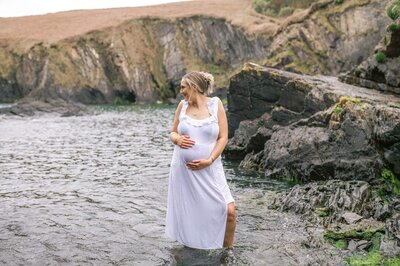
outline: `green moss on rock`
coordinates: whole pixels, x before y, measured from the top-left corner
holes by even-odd
[[[342,108],[338,106],[336,108],[335,106],[334,112],[337,114],[341,114],[343,112],[343,108]]]
[[[334,246],[340,249],[344,249],[343,250],[347,248],[348,244],[346,240],[342,239],[339,240],[338,239],[335,243],[334,241]]]
[[[18,62],[20,55],[17,54],[10,50],[6,48],[0,48],[0,77],[7,79],[8,77],[13,76],[15,75],[18,64]]]
[[[327,239],[337,240],[344,239],[358,239],[371,240],[374,235],[377,231],[378,230],[364,229],[352,229],[352,230],[341,232],[337,232],[330,230],[326,230],[324,233],[324,237]],[[384,232],[384,228],[380,228],[380,232]]]
[[[377,233],[385,233],[385,223],[373,220],[366,220],[364,219],[359,222],[355,224],[330,224],[325,230],[323,235],[325,239],[337,241],[338,240],[343,239],[347,240],[352,239],[356,239],[371,240],[374,236],[375,238]]]
[[[378,191],[384,195],[389,193],[395,195],[396,197],[400,197],[400,180],[396,177],[392,171],[388,169],[383,169],[379,178],[383,183],[383,187]]]
[[[253,0],[252,5],[255,11],[262,14],[269,16],[288,16],[292,14],[294,10],[299,9],[303,9],[307,8],[312,4],[319,0],[310,0],[296,1],[274,0]]]
[[[346,261],[349,265],[354,266],[358,266],[367,265],[372,266],[376,265],[381,265],[382,259],[382,257],[380,253],[375,251],[374,252],[370,252],[365,256],[353,256],[346,258]]]
[[[400,257],[385,257],[378,251],[374,251],[370,252],[366,255],[359,255],[351,256],[345,259],[345,260],[349,265],[354,266],[399,266],[400,264]]]
[[[329,208],[325,207],[319,207],[314,209],[316,210],[314,211],[317,216],[322,217],[328,217],[330,213]]]
[[[376,233],[375,233],[371,239],[371,243],[372,243],[369,249],[369,251],[379,251],[382,237],[383,235],[383,234],[378,232]]]

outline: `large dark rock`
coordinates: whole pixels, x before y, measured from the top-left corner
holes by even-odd
[[[91,113],[88,108],[84,105],[79,103],[73,102],[69,102],[62,100],[52,100],[42,101],[26,98],[16,104],[9,107],[0,108],[0,114],[10,115],[27,116],[31,116],[39,114],[50,113],[57,113],[62,116],[78,116],[87,114]]]
[[[364,228],[357,228],[360,221],[375,224],[379,224],[380,230],[385,229],[386,235],[389,239],[394,241],[394,245],[400,247],[400,222],[399,224],[400,199],[393,195],[380,197],[378,188],[365,181],[352,181],[330,180],[307,183],[303,185],[296,185],[288,192],[282,192],[276,196],[269,206],[270,208],[293,212],[301,215],[307,220],[329,226],[328,233],[333,234],[340,238],[338,232],[334,233],[336,226],[345,227],[354,231],[351,233],[349,229],[345,234],[345,239],[371,237],[373,232],[370,231],[368,227]],[[395,247],[395,251],[388,252],[397,256],[400,249]],[[391,241],[386,241],[388,245]]]
[[[383,221],[396,214],[400,205],[400,199],[393,196],[386,198],[386,203],[379,193],[377,187],[371,185],[367,182],[354,180],[350,181],[335,180],[313,182],[302,185],[296,185],[288,193],[284,192],[274,199],[270,206],[272,208],[277,208],[281,210],[290,211],[307,216],[311,219],[321,218],[325,224],[333,222],[347,221],[345,215],[351,213],[355,215],[359,215],[363,218],[372,218],[376,220]]]
[[[379,63],[373,54],[359,65],[354,68],[349,72],[341,75],[339,77],[342,81],[359,86],[384,91],[400,94],[400,19],[397,21],[398,29],[393,31],[388,31],[384,37],[375,49],[375,54],[379,52],[385,55],[386,59]]]
[[[343,74],[338,77],[342,80],[347,83],[372,89],[380,90],[386,92],[390,92],[400,94],[400,57],[386,59],[385,63],[380,63],[372,56],[366,60],[349,73]]]
[[[380,174],[385,167],[393,170],[396,175],[400,175],[399,166],[399,146],[400,108],[396,107],[400,97],[389,95],[339,82],[336,78],[304,76],[264,67],[249,63],[233,78],[228,91],[228,115],[231,137],[224,154],[229,158],[242,160],[241,166],[263,171],[267,177],[280,178],[293,178],[304,181],[337,179],[346,180],[361,180],[370,181]],[[254,99],[264,104],[253,105]],[[248,102],[243,106],[243,99]]]
[[[245,120],[241,121],[239,127],[235,132],[235,136],[229,140],[229,144],[225,147],[224,153],[231,159],[236,160],[240,159],[241,161],[245,156],[245,155],[251,152],[258,152],[262,150],[265,142],[271,137],[272,133],[271,124],[268,124],[271,116],[267,113],[266,113],[260,117],[254,120]]]
[[[288,72],[265,71],[272,68],[264,68],[255,64],[247,63],[241,72],[231,78],[227,96],[228,102],[229,137],[233,136],[241,121],[245,120],[258,118],[262,115],[267,112],[271,113],[273,119],[268,123],[272,126],[275,125],[286,125],[301,118],[304,118],[314,113],[325,109],[336,101],[336,98],[332,99],[329,95],[324,95],[319,91],[314,90],[310,83],[303,82],[297,79],[302,76]],[[284,75],[279,73],[285,73]]]
[[[396,19],[398,20],[391,25],[398,25],[396,30],[389,30],[381,44],[383,46],[379,49],[375,49],[382,51],[387,57],[392,58],[399,57],[400,55],[400,19]]]
[[[330,226],[325,234],[335,241],[343,237],[351,250],[368,248],[372,243],[381,241],[382,233],[386,232],[385,238],[382,237],[381,250],[384,254],[397,255],[400,249],[399,222],[400,200],[398,196],[400,189],[399,179],[400,175],[400,96],[380,92],[339,82],[336,78],[319,76],[315,77],[294,74],[249,63],[233,78],[228,91],[228,117],[232,136],[225,150],[225,154],[228,158],[241,159],[240,166],[263,171],[266,177],[276,178],[303,183],[292,188],[289,192],[281,191],[269,207],[285,211],[291,211],[302,215],[313,222],[317,221]],[[350,224],[343,224],[349,221],[349,215],[357,218]],[[370,231],[372,225],[376,225],[376,231]]]

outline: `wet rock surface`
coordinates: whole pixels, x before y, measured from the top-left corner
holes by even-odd
[[[73,102],[69,102],[62,100],[52,100],[42,101],[26,98],[16,104],[6,107],[0,108],[0,114],[10,115],[25,116],[32,116],[40,114],[51,113],[56,113],[62,116],[78,116],[88,114],[92,112],[84,105],[79,103]]]
[[[228,158],[240,160],[240,167],[258,170],[267,178],[281,179],[299,183],[288,192],[280,194],[272,203],[270,207],[303,215],[306,220],[326,226],[349,227],[348,231],[353,231],[368,235],[369,226],[363,223],[379,224],[379,230],[372,232],[367,239],[347,235],[340,240],[327,237],[335,245],[354,251],[367,250],[379,250],[383,253],[395,256],[399,254],[400,240],[397,236],[399,227],[397,214],[400,202],[399,195],[400,187],[398,165],[400,165],[398,149],[400,141],[400,108],[396,105],[400,101],[400,97],[339,82],[336,78],[317,76],[312,77],[295,74],[247,63],[241,72],[233,77],[228,92],[228,116],[230,124],[231,137],[225,152]],[[358,228],[362,223],[366,226]],[[235,106],[245,106],[241,109]]]
[[[378,174],[386,165],[398,175],[398,147],[400,140],[400,109],[396,105],[400,97],[389,95],[339,82],[334,78],[318,76],[314,77],[298,75],[269,68],[264,68],[254,64],[246,64],[242,71],[232,78],[228,93],[228,114],[230,138],[225,154],[232,159],[241,159],[243,165],[265,172],[267,177],[282,178],[289,176],[303,181],[337,179],[348,180],[369,180]]]
[[[323,237],[334,244],[338,241],[343,242],[344,248],[351,251],[362,250],[368,250],[374,241],[374,250],[378,250],[388,256],[400,256],[399,214],[400,200],[397,196],[384,197],[378,196],[376,188],[365,181],[352,181],[331,180],[322,182],[314,182],[302,185],[297,185],[288,193],[282,193],[271,202],[270,208],[277,209],[281,211],[287,211],[299,214],[306,220],[318,224],[323,224],[325,229]]]

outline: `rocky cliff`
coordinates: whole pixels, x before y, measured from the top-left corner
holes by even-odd
[[[369,88],[400,94],[400,14],[400,1],[396,0],[393,0],[386,10],[393,22],[386,27],[386,33],[379,44],[376,46],[372,55],[359,65],[354,68],[348,73],[340,74],[340,79],[348,83]]]
[[[372,52],[374,47],[383,36],[386,25],[389,21],[385,13],[385,7],[389,1],[362,0],[344,1],[325,0],[316,2],[307,9],[286,18],[273,38],[273,42],[269,48],[270,54],[261,64],[272,67],[307,74],[318,74],[335,75],[348,70],[360,63]]]
[[[229,157],[243,160],[241,166],[263,170],[268,177],[278,177],[293,176],[305,181],[337,178],[344,180],[362,179],[367,180],[376,176],[383,168],[388,167],[400,176],[399,159],[400,149],[400,97],[381,93],[339,82],[336,78],[323,76],[306,76],[264,67],[249,63],[244,66],[243,70],[232,78],[228,92],[228,108],[229,130],[231,139],[226,152]]]
[[[362,219],[373,219],[384,222],[377,223],[365,221],[363,229],[351,227],[345,230],[364,230],[373,226],[380,235],[384,232],[400,246],[399,208],[400,204],[400,96],[390,94],[342,83],[335,77],[301,75],[248,63],[239,73],[232,77],[228,91],[228,113],[230,140],[224,152],[227,158],[240,160],[240,166],[264,172],[266,177],[306,184],[302,186],[296,186],[288,193],[283,193],[277,197],[272,207],[308,215],[308,218],[324,217],[324,223],[340,222],[344,215],[358,215]],[[346,242],[352,237],[370,243],[373,231],[367,240],[356,236],[347,236]],[[395,253],[400,255],[400,248],[395,248]]]
[[[254,25],[241,24],[213,16],[195,15],[187,17],[169,18],[152,18],[148,17],[130,20],[119,25],[92,31],[88,33],[51,43],[44,41],[28,47],[23,46],[23,42],[4,44],[0,49],[0,101],[11,102],[27,96],[34,99],[61,99],[86,103],[153,102],[160,100],[165,101],[176,98],[178,81],[186,71],[197,69],[209,71],[215,75],[218,87],[225,87],[230,76],[246,61],[250,61],[298,72],[313,74],[319,73],[334,74],[347,70],[367,57],[381,37],[388,19],[382,12],[387,1],[369,0],[354,0],[338,5],[333,1],[319,1],[308,9],[280,21],[258,15],[247,15]]]
[[[236,67],[245,60],[262,58],[263,54],[263,42],[257,38],[250,39],[242,31],[223,20],[197,16],[173,21],[151,18],[130,21],[114,29],[92,32],[85,35],[69,39],[50,45],[42,43],[37,44],[21,55],[16,55],[6,50],[2,50],[2,56],[8,64],[2,64],[1,101],[10,101],[18,97],[28,96],[37,99],[59,98],[87,103],[112,103],[118,101],[129,101],[152,102],[158,99],[163,100],[176,95],[175,89],[186,69],[201,67],[206,70],[208,66],[216,73],[227,79],[223,70]]]

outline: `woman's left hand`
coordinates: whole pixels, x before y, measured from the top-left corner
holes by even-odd
[[[186,164],[187,165],[189,169],[194,170],[199,170],[208,166],[212,164],[212,160],[210,159],[201,159],[199,160],[194,160]]]

